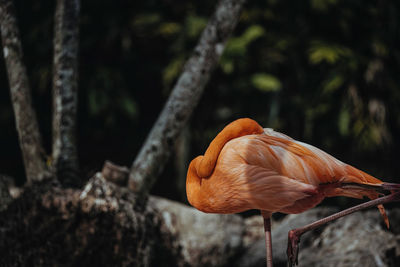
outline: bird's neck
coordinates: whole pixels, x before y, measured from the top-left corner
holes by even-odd
[[[224,128],[215,138],[210,144],[203,158],[199,160],[196,166],[197,175],[200,177],[205,178],[210,176],[215,168],[216,162],[221,151],[225,144],[232,139],[246,135],[255,134],[260,134],[264,132],[263,128],[259,124],[253,120],[246,118],[242,119],[239,119],[231,123]]]
[[[200,197],[201,179],[197,174],[196,167],[198,163],[203,157],[204,156],[199,156],[194,159],[191,162],[189,166],[187,175],[186,186],[187,197],[189,202],[192,206],[197,207],[198,201]]]

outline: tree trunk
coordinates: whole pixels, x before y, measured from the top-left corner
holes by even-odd
[[[78,163],[76,133],[76,123],[78,95],[77,78],[78,80],[78,54],[79,18],[80,4],[79,0],[58,0],[56,5],[54,39],[53,84],[53,139],[52,164],[57,177],[65,185],[70,186],[79,185],[79,181],[75,181],[78,176]]]
[[[28,182],[41,181],[50,175],[46,167],[45,152],[42,146],[40,134],[35,111],[32,106],[31,93],[25,66],[23,62],[23,57],[22,48],[20,40],[14,8],[12,0],[0,0],[0,22],[3,52],[7,69],[11,96],[15,117],[17,130],[19,138],[19,144],[22,152],[26,175]]]

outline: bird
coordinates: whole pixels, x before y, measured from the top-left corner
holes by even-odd
[[[322,219],[305,227],[292,230],[288,233],[288,262],[291,267],[298,263],[298,245],[301,234],[330,221],[362,209],[372,206],[377,206],[388,228],[389,222],[384,208],[381,204],[400,200],[400,184],[386,183],[360,170],[337,159],[325,152],[311,145],[296,140],[284,134],[269,128],[263,128],[255,121],[249,118],[241,118],[230,123],[212,140],[204,155],[198,156],[191,161],[188,168],[186,183],[186,190],[188,202],[197,209],[206,213],[232,214],[254,209],[260,210],[263,218],[266,244],[266,266],[272,266],[271,215],[276,212],[291,214],[301,213],[316,206],[326,197],[343,196],[355,198],[367,197],[373,200]],[[382,191],[390,190],[391,194],[381,197]]]

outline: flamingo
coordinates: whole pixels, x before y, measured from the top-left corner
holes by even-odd
[[[313,146],[293,139],[286,135],[267,128],[263,128],[254,120],[247,118],[241,118],[227,125],[215,138],[210,144],[204,155],[194,158],[189,165],[186,184],[187,197],[190,204],[199,210],[208,213],[237,213],[252,209],[260,209],[264,222],[266,250],[266,267],[272,266],[271,217],[272,213],[277,212],[289,214],[295,214],[303,212],[316,206],[326,197],[343,196],[355,198],[368,197],[372,200],[322,219],[306,226],[288,231],[288,262],[290,266],[298,264],[298,245],[302,234],[323,224],[359,210],[377,205],[388,228],[389,222],[382,204],[400,200],[400,184],[386,183],[366,173],[336,159],[332,156]],[[390,190],[391,194],[381,197],[383,190]]]

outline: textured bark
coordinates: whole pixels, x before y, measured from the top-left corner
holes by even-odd
[[[45,153],[41,143],[41,139],[35,111],[32,106],[31,94],[25,66],[22,60],[23,56],[15,12],[12,0],[0,0],[0,21],[3,52],[7,69],[10,89],[10,93],[16,121],[16,126],[19,138],[19,142],[22,153],[28,182],[36,181],[40,181],[49,176],[45,162]]]
[[[11,203],[6,211],[0,213],[0,249],[2,253],[0,260],[0,266],[148,266],[155,255],[154,240],[158,240],[156,230],[159,223],[149,212],[134,212],[132,204],[134,196],[129,189],[119,187],[102,179],[101,175],[97,173],[88,183],[84,190],[66,189],[47,183],[36,184],[27,188],[20,198]]]
[[[221,0],[218,4],[214,13],[202,34],[193,54],[186,63],[182,72],[167,102],[140,151],[131,168],[129,183],[129,187],[139,194],[139,199],[145,198],[156,179],[162,170],[177,138],[186,124],[192,112],[197,105],[204,88],[224,49],[227,40],[236,25],[243,5],[246,0]]]
[[[129,170],[127,167],[123,166],[119,166],[115,164],[110,161],[106,161],[104,165],[103,166],[102,172],[102,176],[107,180],[121,186],[125,186],[126,185],[129,174]]]
[[[120,187],[104,179],[98,172],[86,185],[83,190],[62,188],[46,183],[28,187],[21,197],[10,204],[6,211],[0,212],[0,249],[3,253],[0,259],[0,266],[153,266],[228,266],[241,249],[244,226],[243,219],[236,215],[205,214],[182,204],[156,197],[151,197],[146,209],[139,212],[134,209],[135,194],[125,187]]]
[[[79,185],[79,181],[75,180],[78,175],[78,164],[76,134],[76,124],[78,93],[77,81],[78,77],[78,60],[79,24],[80,0],[58,0],[56,5],[54,39],[53,82],[53,145],[52,149],[53,167],[57,177],[63,184],[68,186]]]

